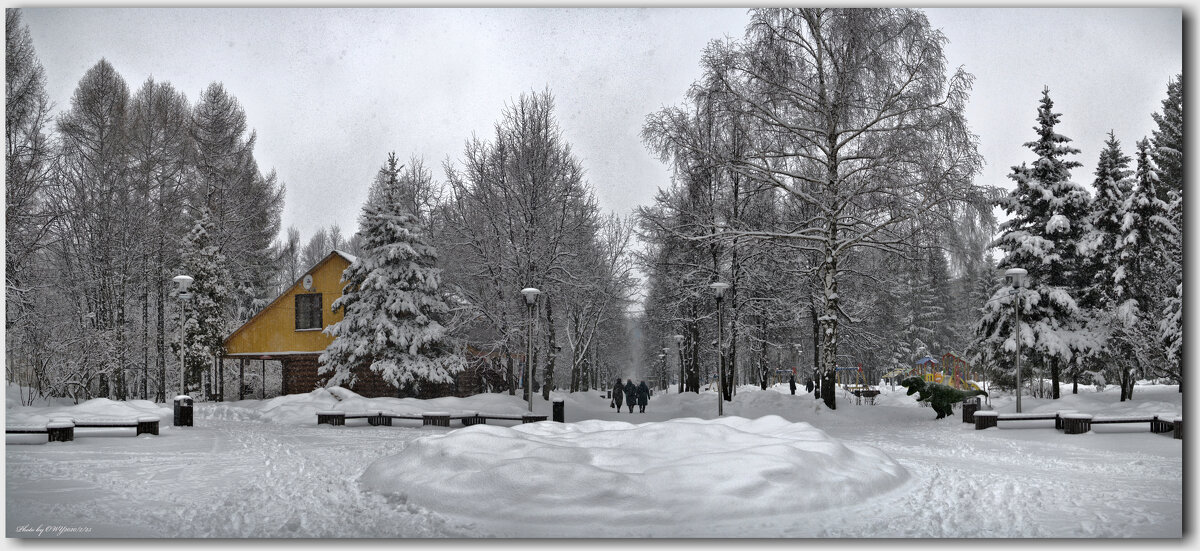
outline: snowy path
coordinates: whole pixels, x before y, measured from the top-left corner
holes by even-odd
[[[396,453],[406,442],[430,431],[412,428],[375,429],[371,427],[300,427],[241,421],[198,421],[199,426],[188,429],[164,428],[160,437],[82,437],[70,445],[7,446],[7,524],[11,529],[26,524],[88,525],[94,531],[88,536],[183,537],[464,537],[465,531],[443,524],[435,515],[385,501],[380,495],[361,492],[355,479],[375,458]]]
[[[885,498],[856,508],[861,514],[852,511],[832,512],[825,529],[809,534],[816,537],[942,537],[1025,538],[1069,537],[1112,538],[1182,536],[1182,464],[1179,458],[1169,456],[1173,446],[1178,451],[1179,442],[1143,431],[1125,434],[1101,433],[1085,435],[1074,442],[1050,428],[1006,429],[978,435],[967,424],[941,425],[921,436],[931,439],[922,444],[886,439],[868,432],[861,441],[880,448],[912,472],[912,482]],[[1064,440],[1059,445],[1039,441],[1035,452],[1021,442],[1020,437],[1042,437],[1048,432]],[[1113,440],[1121,447],[1145,447],[1167,455],[1135,451],[1109,452]],[[1104,462],[1097,462],[1097,450],[1106,453]],[[848,441],[856,440],[851,435],[841,435]]]

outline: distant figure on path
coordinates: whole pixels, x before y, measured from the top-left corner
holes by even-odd
[[[637,399],[637,387],[633,384],[631,379],[628,379],[624,387],[625,399],[630,413],[632,413]]]
[[[637,403],[639,407],[639,413],[644,413],[646,405],[648,404],[648,399],[650,395],[650,389],[644,380],[639,383],[637,390]]]
[[[806,392],[808,393],[812,393],[814,389],[814,385],[813,380],[812,378],[807,378],[806,381]]]
[[[795,395],[797,386],[794,373],[789,378],[789,383],[790,391],[791,395]]]
[[[613,402],[609,405],[614,405],[618,412],[622,409],[624,388],[619,378],[618,378],[612,390]]]

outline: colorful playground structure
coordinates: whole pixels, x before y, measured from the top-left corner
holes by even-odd
[[[977,374],[969,363],[954,353],[948,352],[942,356],[941,363],[928,356],[916,361],[913,367],[896,368],[884,374],[884,378],[902,378],[910,376],[922,376],[925,381],[938,383],[964,390],[982,390],[975,382]]]
[[[976,383],[980,374],[967,362],[956,354],[949,352],[943,355],[940,362],[928,356],[918,359],[914,365],[895,368],[881,375],[883,380],[891,380],[895,385],[901,379],[912,376],[921,376],[925,381],[943,384],[962,390],[985,390]],[[861,365],[853,367],[835,367],[836,384],[847,393],[853,395],[858,403],[865,401],[872,404],[879,391],[877,387],[870,384]]]

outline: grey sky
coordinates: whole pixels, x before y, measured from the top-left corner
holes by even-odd
[[[168,81],[194,99],[210,81],[221,81],[241,102],[258,137],[256,155],[264,171],[274,168],[288,188],[282,226],[297,226],[305,240],[318,228],[337,222],[347,235],[353,230],[370,182],[388,153],[423,156],[440,180],[443,159],[457,160],[471,134],[488,137],[505,104],[523,92],[549,90],[555,95],[560,126],[583,164],[602,207],[624,214],[650,202],[657,187],[666,185],[670,172],[643,147],[638,134],[647,113],[681,101],[689,84],[699,77],[698,61],[706,42],[726,36],[741,38],[747,18],[744,9],[310,9],[25,9],[25,16],[47,75],[49,91],[59,110],[65,109],[82,74],[103,56],[136,88],[148,77]],[[1021,144],[1030,140],[1041,89],[1046,84],[1063,117],[1059,132],[1074,139],[1084,167],[1072,173],[1077,182],[1090,184],[1096,157],[1110,127],[1128,152],[1154,127],[1149,114],[1159,110],[1170,77],[1182,71],[1182,14],[1180,9],[983,9],[941,8],[926,11],[932,24],[947,34],[950,65],[962,65],[977,78],[967,114],[988,164],[979,183],[1008,186],[1008,167],[1033,158]]]

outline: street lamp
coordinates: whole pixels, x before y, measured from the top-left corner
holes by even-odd
[[[674,338],[676,342],[679,358],[680,375],[679,386],[679,393],[682,394],[685,388],[685,381],[684,362],[682,344],[684,337],[683,335],[675,334]]]
[[[524,387],[528,397],[528,411],[532,413],[533,392],[531,383],[533,375],[532,361],[533,357],[533,329],[534,311],[537,299],[541,292],[538,288],[529,287],[521,290],[527,304],[529,323],[527,330],[527,343],[526,374]]]
[[[1020,302],[1021,301],[1020,290],[1026,284],[1027,270],[1019,268],[1012,268],[1005,271],[1005,278],[1006,284],[1012,288],[1009,294],[1015,296],[1015,311],[1016,355],[1015,366],[1016,364],[1016,412],[1021,414],[1021,354],[1020,313],[1021,309]]]
[[[179,299],[180,325],[180,395],[185,394],[184,374],[185,370],[184,316],[183,302],[191,299],[192,295],[188,290],[194,279],[190,276],[181,274],[174,277],[173,280],[178,286],[179,292],[176,297]]]
[[[718,316],[717,339],[718,369],[718,416],[723,416],[724,387],[725,385],[724,372],[724,360],[722,350],[722,334],[723,316],[722,303],[724,292],[731,285],[718,281],[710,284],[709,287],[713,290],[716,299]]]

